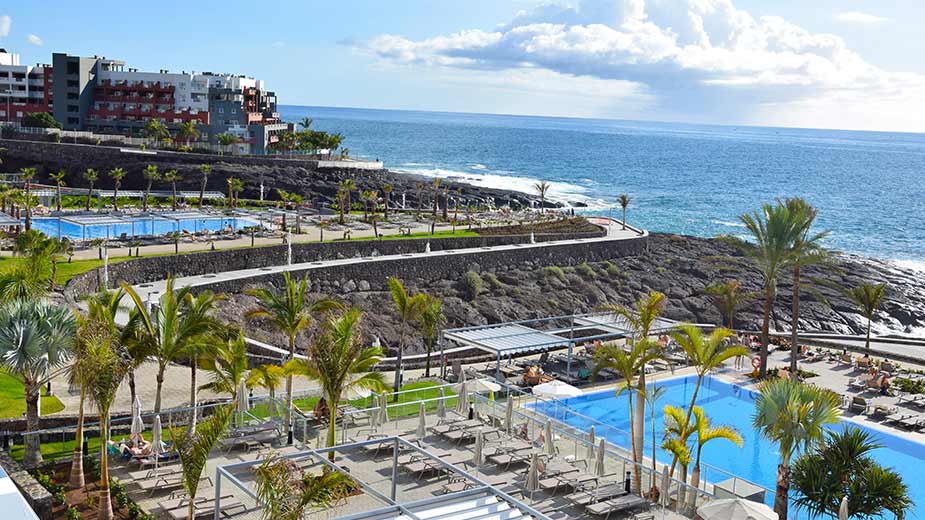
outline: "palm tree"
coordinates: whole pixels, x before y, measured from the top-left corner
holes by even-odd
[[[197,140],[200,134],[196,127],[196,123],[194,120],[190,120],[180,124],[178,128],[178,135],[185,140],[188,147],[191,142]]]
[[[340,200],[339,204],[340,222],[342,224],[344,223],[345,213],[349,212],[351,208],[351,193],[357,189],[355,182],[351,179],[345,179],[339,183],[339,187],[338,192]]]
[[[653,356],[646,359],[656,359],[661,355],[659,344],[648,340],[651,330],[665,304],[665,295],[653,290],[645,297],[637,301],[635,311],[629,309],[620,305],[604,305],[602,309],[613,313],[618,320],[623,320],[633,332],[632,342],[642,341],[645,348],[653,350]],[[646,383],[644,370],[639,373],[636,396],[636,414],[634,418],[635,444],[638,448],[638,452],[634,447],[634,460],[642,461],[643,457]]]
[[[393,186],[389,183],[385,183],[382,188],[384,199],[383,215],[386,220],[388,219],[390,200],[391,194],[393,190]]]
[[[176,185],[177,181],[182,180],[175,169],[171,169],[164,174],[164,180],[171,183],[172,189],[172,210],[175,211],[177,210],[177,194]]]
[[[247,345],[242,331],[238,330],[237,334],[231,334],[225,341],[217,342],[209,358],[204,360],[204,365],[210,374],[211,381],[203,385],[199,389],[209,390],[215,393],[229,393],[233,400],[238,398],[239,386],[243,380],[246,384],[248,367],[247,356]]]
[[[172,362],[185,357],[194,344],[201,341],[216,328],[216,321],[211,315],[216,299],[211,293],[204,293],[194,298],[190,287],[185,287],[175,290],[175,281],[173,277],[168,277],[165,291],[154,308],[149,310],[145,303],[129,284],[122,282],[122,288],[134,304],[127,326],[132,341],[140,344],[139,349],[147,351],[157,361],[156,390],[154,413],[160,412],[162,388],[166,369]]]
[[[691,478],[691,486],[695,489],[699,487],[701,471],[700,463],[701,459],[702,449],[708,442],[716,440],[726,440],[735,444],[736,446],[741,447],[743,443],[742,437],[736,429],[727,425],[712,425],[701,407],[696,406],[692,408],[694,416],[694,426],[697,437],[694,461],[694,465]],[[692,509],[696,504],[696,493],[692,493],[691,503]]]
[[[267,389],[271,401],[275,401],[276,391],[282,383],[286,376],[286,372],[284,368],[277,365],[267,364],[255,367],[250,370],[246,383],[249,388],[263,388]]]
[[[318,333],[309,346],[307,359],[293,359],[286,363],[286,369],[320,383],[323,395],[330,411],[328,423],[327,447],[333,447],[336,443],[336,428],[338,408],[345,392],[352,388],[363,388],[379,392],[384,391],[383,373],[372,370],[382,359],[382,349],[378,347],[365,348],[359,331],[362,314],[358,308],[351,308],[342,314],[329,316],[321,325]],[[332,450],[329,455],[332,462],[335,454]]]
[[[874,284],[864,283],[847,291],[847,294],[857,307],[859,311],[867,320],[867,326],[865,348],[868,353],[870,350],[870,343],[872,320],[873,316],[881,305],[886,294],[886,284]]]
[[[767,373],[767,362],[771,313],[776,295],[777,280],[780,273],[790,260],[792,247],[800,232],[800,221],[794,217],[786,206],[779,204],[774,206],[764,204],[761,212],[740,215],[740,219],[756,240],[756,244],[748,250],[762,279],[764,290],[764,313],[762,329],[762,344],[760,354],[760,365],[759,376],[763,378]]]
[[[303,128],[303,130],[309,130],[311,126],[313,123],[313,119],[310,117],[305,116],[297,124]]]
[[[652,450],[651,462],[652,466],[652,475],[657,475],[656,460],[656,450],[657,446],[655,420],[658,401],[663,397],[667,390],[664,385],[660,386],[654,383],[652,387],[647,391],[645,396],[647,405],[650,411]],[[653,478],[650,493],[650,497],[656,499],[658,491],[655,478]]]
[[[664,419],[665,435],[663,441],[662,448],[673,455],[673,461],[668,474],[673,477],[676,465],[680,467],[680,479],[682,483],[687,484],[688,470],[692,457],[688,441],[696,430],[696,426],[687,420],[687,414],[683,408],[667,405],[664,409]],[[679,510],[685,502],[685,485],[679,489],[678,504]]]
[[[704,292],[709,298],[711,302],[718,310],[726,327],[730,329],[735,329],[734,322],[736,310],[746,302],[758,295],[754,292],[746,292],[741,290],[741,281],[733,279],[725,282],[717,282],[709,285],[704,288]]]
[[[41,389],[48,382],[67,370],[66,364],[73,351],[75,328],[74,316],[66,307],[55,305],[45,300],[15,300],[0,306],[0,366],[23,382],[26,405],[26,421],[28,431],[39,431],[39,404]],[[29,435],[24,438],[24,464],[28,467],[34,467],[42,463],[39,436]]]
[[[615,394],[618,398],[623,392],[627,396],[630,421],[631,453],[634,463],[634,489],[641,490],[641,477],[639,465],[642,461],[642,447],[637,435],[637,428],[642,428],[635,422],[639,414],[638,405],[634,411],[633,394],[633,379],[637,377],[642,378],[645,365],[658,357],[658,353],[653,346],[654,342],[644,335],[631,343],[630,351],[625,350],[622,346],[611,343],[606,343],[595,352],[592,375],[595,379],[602,370],[609,369],[615,371],[623,376],[624,384],[618,386]],[[645,387],[642,386],[642,393],[645,400]]]
[[[400,390],[401,382],[401,378],[406,325],[415,321],[420,314],[424,299],[422,295],[409,296],[408,292],[401,281],[394,277],[389,277],[388,282],[389,290],[400,321],[399,338],[395,374],[395,382],[393,387],[396,393]]]
[[[828,431],[823,442],[795,460],[792,475],[792,486],[797,495],[794,501],[798,507],[807,510],[812,518],[823,517],[837,518],[843,498],[847,500],[850,517],[875,519],[887,517],[886,512],[890,512],[897,518],[904,518],[913,504],[902,476],[890,468],[882,466],[870,454],[881,447],[868,432],[855,427],[846,427],[839,431]]]
[[[216,344],[221,344],[221,339],[215,336],[223,331],[222,324],[212,316],[213,312],[217,307],[220,301],[224,300],[224,295],[217,295],[208,290],[199,293],[195,296],[190,295],[185,299],[184,303],[187,308],[184,312],[189,315],[200,317],[207,331],[188,342],[184,354],[190,364],[190,405],[192,412],[190,423],[190,427],[195,429],[198,416],[198,399],[197,376],[198,369],[203,358],[207,361],[213,361],[216,354]]]
[[[687,414],[687,421],[689,421],[695,406],[700,386],[706,374],[722,365],[726,361],[735,357],[746,357],[750,354],[746,347],[739,345],[729,345],[728,339],[734,337],[734,333],[728,329],[722,328],[714,329],[706,338],[700,328],[691,324],[680,324],[670,335],[687,356],[696,373],[697,377]]]
[[[200,192],[198,202],[198,206],[200,210],[202,208],[205,190],[207,186],[208,178],[212,171],[212,166],[208,164],[203,164],[198,167],[202,177],[200,188]]]
[[[330,225],[330,222],[327,220],[319,219],[319,220],[316,225],[319,229],[320,234],[319,241],[319,242],[323,242],[323,237],[324,229]]]
[[[797,222],[798,230],[791,246],[790,261],[793,271],[792,309],[791,324],[791,343],[790,376],[795,379],[799,377],[798,370],[798,361],[800,353],[798,332],[800,311],[800,292],[802,287],[801,274],[801,267],[826,261],[827,256],[825,251],[820,245],[820,241],[830,234],[829,230],[811,234],[811,228],[819,211],[801,198],[789,198],[777,204],[786,206]]]
[[[88,183],[88,192],[86,206],[86,210],[90,212],[91,204],[91,200],[93,187],[94,183],[98,180],[98,173],[93,169],[88,169],[83,173],[83,177]]]
[[[373,196],[371,191],[365,190],[359,193],[359,198],[362,204],[364,213],[364,221],[369,223],[369,209],[371,200]]]
[[[144,193],[143,206],[143,211],[147,212],[148,206],[148,201],[153,182],[160,180],[161,176],[156,165],[147,165],[143,173],[143,178],[147,181]]]
[[[620,195],[619,195],[617,199],[618,203],[622,209],[623,216],[622,217],[622,229],[626,231],[626,211],[632,199],[625,193]]]
[[[121,185],[122,180],[126,174],[125,170],[121,168],[115,168],[109,171],[109,175],[113,180],[114,185],[113,200],[113,207],[115,211],[118,211],[118,192]]]
[[[284,285],[282,293],[263,288],[246,290],[247,294],[257,299],[258,307],[245,314],[250,319],[267,319],[271,327],[286,335],[288,340],[288,360],[294,359],[296,352],[296,341],[299,334],[308,328],[312,320],[312,314],[316,312],[325,312],[341,307],[331,300],[322,300],[309,305],[306,297],[308,290],[308,281],[307,276],[300,281],[293,280],[289,272],[283,272]],[[286,380],[286,429],[287,437],[291,436],[291,416],[293,388],[293,376],[288,372]]]
[[[355,482],[347,475],[338,471],[327,471],[315,476],[306,476],[303,471],[293,460],[281,457],[274,453],[254,469],[257,500],[262,504],[262,520],[301,520],[310,509],[318,507],[329,509],[337,501],[347,497],[356,486]]]
[[[131,361],[121,352],[118,343],[112,335],[101,330],[99,335],[86,343],[86,354],[95,368],[88,385],[90,398],[96,405],[101,425],[108,424],[111,407],[115,399],[118,388],[131,367]],[[108,441],[109,429],[104,427],[100,429],[100,459],[99,506],[98,519],[111,520],[113,516],[108,463]]]
[[[423,182],[416,182],[417,203],[418,201],[417,210],[417,216],[420,217],[423,209],[423,193],[425,186]]]
[[[145,125],[143,132],[146,136],[152,140],[155,144],[166,137],[169,137],[169,132],[166,126],[157,119],[151,118]]]
[[[77,331],[74,352],[73,361],[69,368],[68,381],[70,386],[79,388],[79,404],[69,481],[70,488],[79,489],[85,485],[83,467],[83,428],[85,412],[85,405],[91,385],[96,373],[96,366],[94,360],[89,354],[93,347],[87,344],[98,341],[102,333],[109,335],[113,332],[101,323],[92,318],[76,315]]]
[[[216,136],[218,142],[221,147],[220,154],[224,154],[224,151],[234,144],[238,142],[238,138],[231,134],[223,133]]]
[[[436,218],[439,207],[439,197],[440,187],[443,180],[439,177],[435,177],[433,180],[434,193],[433,206],[432,210],[433,212],[433,217]]]
[[[56,185],[56,208],[59,213],[62,209],[61,192],[61,188],[66,185],[64,179],[66,175],[66,171],[62,169],[57,172],[49,174],[49,177],[55,181]]]
[[[551,186],[547,181],[541,181],[534,184],[534,189],[537,193],[540,198],[540,206],[541,212],[545,207],[545,202],[547,194]]]
[[[229,182],[229,189],[232,196],[232,207],[235,208],[238,206],[238,201],[240,192],[244,190],[244,184],[242,180],[238,178],[230,178],[228,182]]]
[[[809,385],[804,385],[790,379],[777,379],[763,383],[760,387],[753,417],[754,428],[759,431],[761,435],[777,444],[780,455],[780,462],[778,468],[774,507],[780,518],[788,518],[790,475],[790,464],[793,456],[805,451],[823,438],[826,425],[838,422],[840,397],[832,391]]]
[[[426,350],[425,369],[425,373],[424,377],[430,377],[431,359],[431,355],[438,333],[446,321],[446,317],[443,312],[440,299],[422,293],[419,313],[417,317],[417,321],[424,340]]]
[[[203,420],[195,430],[182,427],[170,427],[170,432],[181,466],[183,485],[189,497],[188,504],[188,520],[194,520],[196,516],[196,498],[200,481],[211,451],[224,435],[228,427],[236,405],[233,403],[217,406],[209,417]]]
[[[24,183],[25,193],[25,206],[26,210],[25,225],[25,230],[27,231],[31,229],[32,220],[31,217],[32,199],[31,194],[31,182],[37,173],[37,168],[22,168],[20,171],[20,177]]]

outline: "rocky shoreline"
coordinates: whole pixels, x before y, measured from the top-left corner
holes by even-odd
[[[494,323],[591,311],[605,303],[630,304],[649,291],[656,290],[667,294],[665,314],[669,318],[700,323],[720,323],[720,315],[703,293],[703,288],[710,283],[735,278],[741,280],[744,290],[759,292],[761,288],[757,274],[747,269],[732,268],[730,260],[748,262],[736,247],[721,239],[711,239],[655,233],[651,235],[647,254],[573,266],[550,266],[532,262],[491,271],[477,271],[482,282],[478,297],[471,299],[465,280],[467,273],[460,273],[458,278],[429,283],[418,280],[404,280],[409,289],[426,292],[442,299],[448,327]],[[866,322],[840,288],[851,287],[863,282],[889,284],[888,298],[876,320],[875,330],[882,332],[909,333],[925,327],[925,282],[917,272],[882,261],[849,255],[834,254],[828,265],[807,267],[804,271],[805,280],[814,280],[814,289],[801,294],[801,331],[864,334]],[[350,280],[343,284],[323,284],[313,296],[334,295],[365,310],[365,331],[368,336],[377,336],[384,345],[396,345],[398,338],[398,322],[388,292],[369,290],[370,285],[360,280]],[[792,285],[785,275],[779,284],[772,325],[776,329],[789,331]],[[756,330],[761,324],[761,299],[759,295],[743,306],[736,315],[736,327]],[[221,317],[235,323],[243,313],[255,305],[254,299],[244,294],[232,294],[222,307]],[[257,323],[248,325],[249,337],[281,345],[284,338]],[[424,342],[415,331],[408,343],[410,352],[422,352]]]
[[[136,153],[122,153],[114,147],[28,141],[2,140],[4,171],[17,171],[25,166],[38,168],[37,183],[54,185],[49,173],[66,170],[65,185],[71,187],[85,187],[87,183],[82,176],[89,167],[100,173],[95,188],[108,190],[113,188],[113,181],[107,174],[112,168],[123,168],[127,173],[121,184],[121,190],[143,190],[146,183],[141,172],[150,164],[157,165],[161,173],[176,169],[181,179],[177,183],[178,190],[199,191],[202,177],[198,167],[202,164],[212,165],[212,172],[208,179],[207,190],[227,192],[227,178],[239,178],[245,183],[242,198],[259,199],[261,180],[265,188],[265,199],[278,200],[277,189],[300,194],[305,200],[316,205],[334,201],[340,181],[352,179],[359,190],[378,191],[381,198],[385,184],[392,184],[391,201],[400,202],[404,192],[408,207],[417,207],[417,183],[423,184],[423,206],[433,205],[434,179],[427,176],[384,170],[367,170],[352,168],[316,168],[311,161],[274,157],[251,156],[247,157],[193,154],[172,152],[147,155]],[[498,207],[509,205],[515,209],[529,205],[537,197],[529,194],[472,185],[443,178],[440,197],[444,186],[449,189],[450,207],[458,194],[469,204],[490,203]],[[154,190],[170,190],[170,184],[162,181],[154,183]]]

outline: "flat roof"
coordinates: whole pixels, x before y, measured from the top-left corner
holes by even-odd
[[[569,340],[560,336],[534,329],[518,323],[509,323],[475,328],[457,329],[444,332],[444,338],[477,347],[483,350],[498,353],[512,353],[556,347],[566,346]]]
[[[165,212],[156,214],[162,218],[176,221],[189,220],[219,220],[229,218],[233,218],[216,213],[209,213],[198,211],[193,211],[185,210],[187,211]]]
[[[61,220],[66,222],[83,226],[102,225],[119,224],[130,223],[131,221],[123,217],[119,216],[110,215],[78,215],[64,216],[60,217]]]
[[[21,226],[22,224],[20,220],[5,213],[0,212],[0,226]]]

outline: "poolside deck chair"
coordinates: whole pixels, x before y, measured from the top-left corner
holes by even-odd
[[[435,491],[434,494],[449,494],[464,491],[481,486],[481,484],[469,479],[457,476],[450,476],[448,482],[440,489]],[[509,483],[509,477],[506,475],[498,475],[494,476],[480,476],[480,480],[493,487],[499,487]]]
[[[869,406],[868,401],[864,397],[858,396],[854,396],[851,401],[849,405],[849,411],[861,414],[865,414]]]
[[[168,491],[184,485],[184,481],[182,473],[178,472],[169,475],[152,478],[138,482],[136,483],[141,491],[148,491],[152,496],[155,492],[162,491]],[[204,475],[200,478],[200,482],[204,481],[208,481],[209,485],[213,485],[211,477]]]
[[[923,417],[916,415],[906,417],[897,421],[898,426],[910,430],[917,430],[921,428],[923,423]]]
[[[158,502],[158,507],[165,512],[176,509],[182,509],[186,512],[189,505],[189,497],[180,497]],[[200,493],[199,495],[195,500],[196,505],[210,501],[214,501],[214,492],[210,494]],[[225,494],[220,497],[220,500],[234,497],[234,494]]]
[[[575,505],[588,506],[596,503],[613,499],[625,495],[626,492],[622,483],[613,483],[599,486],[595,488],[582,491],[577,491],[571,494],[566,495],[565,499]]]
[[[233,497],[220,499],[218,502],[218,510],[222,513],[226,515],[234,514],[236,512],[241,512],[247,509],[241,501]],[[216,509],[216,504],[214,499],[200,504],[198,503],[194,504],[194,518],[210,517],[214,516]],[[187,506],[181,508],[169,510],[167,515],[174,520],[183,520],[187,518],[188,512]]]
[[[609,519],[611,514],[624,512],[643,507],[648,505],[648,501],[641,497],[634,495],[624,495],[619,497],[585,506],[585,511],[591,515],[600,516],[604,516],[605,520]]]
[[[891,414],[884,418],[882,424],[886,425],[899,424],[903,420],[913,416],[912,414],[897,412]]]

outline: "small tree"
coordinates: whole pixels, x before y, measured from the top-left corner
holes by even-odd
[[[31,112],[23,115],[21,122],[22,127],[43,128],[51,128],[60,130],[63,129],[63,125],[55,119],[51,113],[43,112]]]
[[[199,209],[202,208],[205,191],[207,186],[208,178],[212,171],[212,166],[207,164],[203,164],[199,166],[199,170],[201,174],[201,179],[200,192],[198,204]]]
[[[390,200],[391,194],[393,190],[393,186],[389,183],[385,183],[382,188],[384,200],[383,215],[386,220],[388,219]]]
[[[395,383],[393,387],[396,392],[400,389],[404,345],[406,325],[415,321],[419,315],[423,299],[422,295],[410,296],[401,281],[391,276],[388,280],[388,284],[391,296],[399,317],[400,324],[399,333],[399,340],[396,363],[395,376]]]
[[[61,188],[66,185],[64,179],[66,175],[66,171],[62,169],[57,172],[51,173],[49,174],[50,178],[54,180],[56,184],[56,210],[61,213],[62,210],[62,192]]]
[[[254,469],[256,480],[256,493],[262,508],[262,520],[301,520],[310,509],[319,506],[327,509],[340,499],[347,497],[356,486],[350,477],[338,471],[326,471],[318,475],[305,474],[293,460],[281,457],[274,453]]]
[[[94,169],[87,169],[83,175],[84,179],[88,182],[88,188],[86,206],[86,210],[90,212],[91,206],[91,201],[93,188],[94,184],[98,179],[99,175]]]
[[[534,189],[537,193],[540,198],[540,206],[541,212],[545,207],[545,202],[547,194],[551,186],[547,181],[541,181],[534,184]]]
[[[221,133],[216,138],[218,142],[221,147],[220,154],[223,154],[225,150],[238,142],[238,138],[231,134],[225,133]],[[233,155],[233,148],[232,153]]]
[[[168,171],[164,174],[164,180],[171,183],[172,191],[172,210],[175,211],[177,210],[178,200],[177,195],[176,182],[183,179],[178,175],[177,170],[173,169]]]
[[[747,302],[755,298],[759,293],[743,291],[739,280],[730,280],[723,282],[719,282],[711,284],[705,287],[704,292],[719,312],[724,325],[730,329],[734,329],[735,314],[738,308]]]
[[[224,435],[228,427],[235,408],[235,402],[217,406],[209,417],[200,422],[195,431],[182,427],[170,427],[170,431],[181,466],[183,485],[189,497],[188,512],[188,520],[196,518],[195,510],[199,484],[210,453],[218,442]]]
[[[424,341],[426,350],[425,369],[425,377],[430,377],[431,360],[431,356],[436,338],[441,328],[446,323],[446,318],[443,312],[440,299],[422,293],[421,298],[420,310],[417,321]]]
[[[146,187],[144,192],[143,207],[143,211],[148,211],[148,202],[149,196],[153,183],[161,179],[161,176],[156,165],[148,165],[143,172],[143,176],[146,181]]]
[[[113,207],[115,211],[118,211],[118,194],[121,183],[126,174],[125,170],[121,168],[115,168],[109,171],[109,175],[112,179],[114,184],[113,201]]]
[[[629,205],[632,199],[625,193],[618,196],[617,200],[622,210],[622,229],[626,231],[626,212]]]
[[[32,220],[31,217],[32,199],[31,192],[31,182],[37,174],[36,168],[22,168],[20,171],[20,177],[24,184],[25,191],[24,200],[26,212],[25,223],[25,230],[27,231],[31,229]]]
[[[869,352],[872,323],[872,319],[877,310],[881,305],[885,296],[886,288],[886,284],[872,284],[864,283],[847,291],[849,297],[855,304],[860,312],[867,320],[865,349]]]

